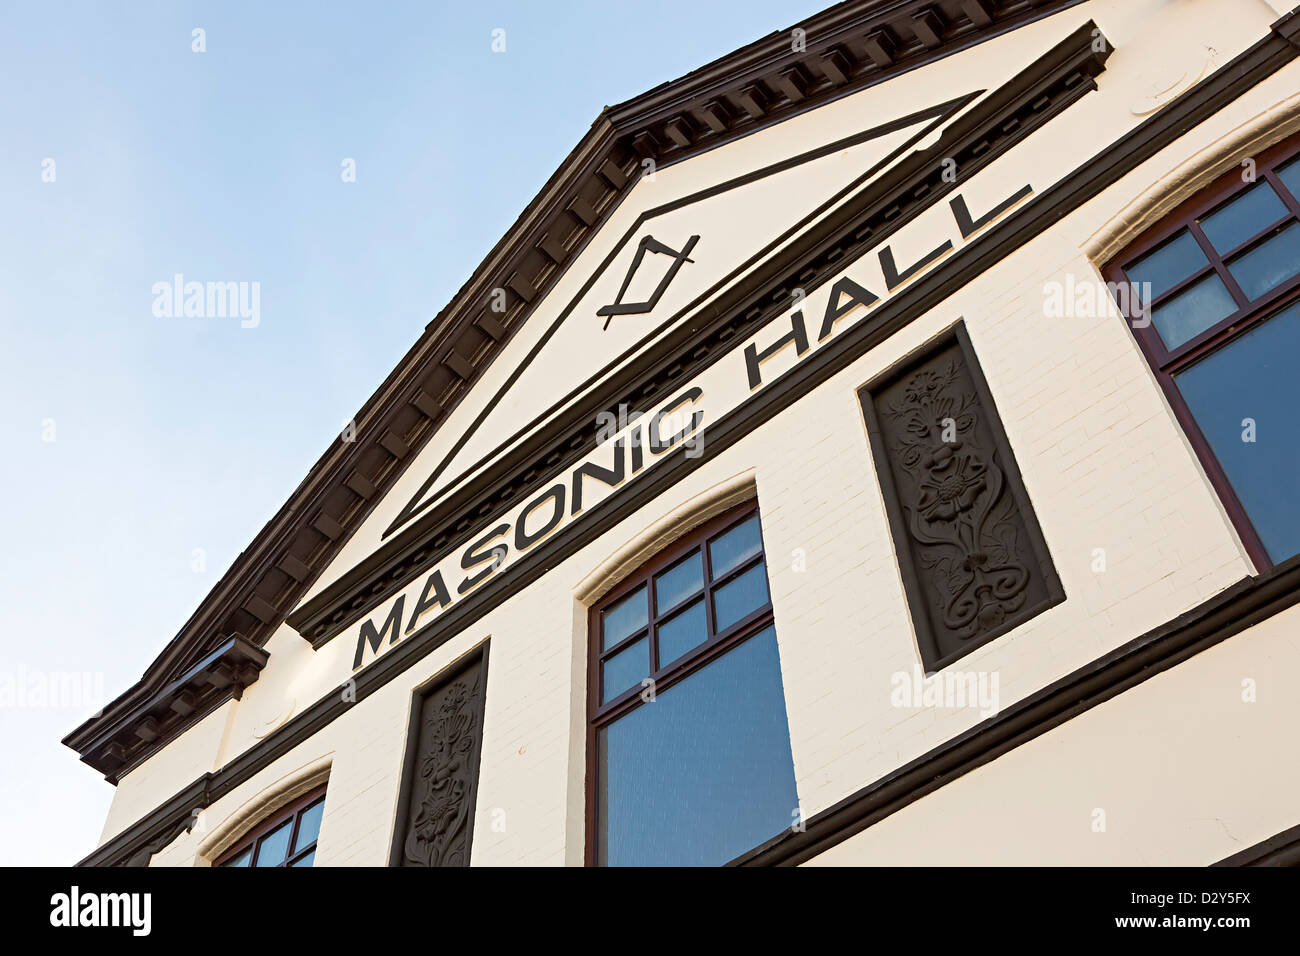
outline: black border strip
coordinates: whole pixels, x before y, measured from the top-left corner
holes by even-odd
[[[800,393],[813,369],[828,377],[907,322],[907,313],[936,303],[1131,171],[1234,99],[1300,56],[1300,16],[1293,14],[1274,23],[1271,33],[1076,169],[1034,203],[1000,223],[985,241],[965,249],[950,261],[950,267],[918,281],[906,309],[897,309],[893,318],[877,327],[865,322],[844,332],[860,349],[821,350],[810,357],[797,372],[773,384],[770,394],[779,395],[783,383]],[[206,806],[245,781],[339,716],[347,705],[332,691],[272,736],[239,755],[219,771],[207,773],[86,857],[79,865],[112,865],[122,862],[181,815],[188,816],[195,805]],[[358,701],[454,636],[475,603],[473,595],[356,674],[354,681]],[[558,556],[550,554],[538,562],[536,553],[513,567],[519,588],[544,572]],[[583,526],[594,538],[615,522],[607,510],[598,516],[593,508],[591,523]],[[768,396],[761,394],[748,404],[751,415],[761,422],[776,411],[762,415]],[[655,470],[664,472],[664,485],[676,480],[679,462],[665,462]],[[647,481],[645,493],[629,504],[629,511],[659,491],[659,481]],[[716,436],[706,443],[706,452],[733,443],[738,436]],[[1227,593],[1253,591],[1249,578]],[[1273,571],[1295,570],[1291,561]]]
[[[1255,845],[1230,856],[1214,864],[1213,867],[1300,867],[1300,824],[1279,833]]]

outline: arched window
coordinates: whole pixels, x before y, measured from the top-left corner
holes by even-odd
[[[269,816],[241,839],[217,861],[215,865],[226,867],[309,867],[313,866],[325,797],[325,787],[321,786]]]
[[[1104,269],[1146,356],[1254,562],[1262,570],[1300,553],[1300,500],[1292,490],[1300,469],[1300,208],[1300,136],[1293,136],[1228,172],[1139,237]]]
[[[784,697],[757,503],[751,501],[703,524],[651,559],[593,606],[590,614],[588,782],[588,863],[602,865],[722,865],[783,831],[796,821],[797,799]]]

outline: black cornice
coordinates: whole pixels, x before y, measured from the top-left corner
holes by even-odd
[[[99,754],[100,768],[111,782],[153,753],[167,742],[230,699],[239,699],[245,688],[255,682],[269,659],[269,653],[237,633],[189,667],[186,671],[145,700],[129,709],[122,709],[106,719],[87,721],[63,741],[84,753]]]
[[[591,393],[546,422],[464,488],[448,496],[290,615],[287,621],[317,648],[464,543],[464,538],[482,522],[522,501],[542,478],[578,461],[596,447],[598,412],[656,406],[690,376],[710,365],[742,335],[787,310],[794,289],[816,287],[958,187],[944,178],[942,160],[953,159],[963,179],[973,175],[1092,89],[1110,54],[1109,44],[1094,50],[1096,25],[1089,21],[952,124],[935,146],[909,156],[864,192],[850,199],[755,271],[745,283],[726,292],[680,324],[674,334],[645,349]]]
[[[657,162],[670,162],[697,149],[716,145],[862,88],[885,80],[1085,0],[879,0],[867,3],[843,2],[787,29],[774,32],[756,42],[618,106],[608,108],[603,114],[616,129],[628,132],[641,156],[653,145]],[[804,48],[795,50],[795,30],[803,30]]]
[[[135,684],[63,740],[112,781],[155,746],[140,742],[131,715],[147,715],[170,702],[159,694],[236,632],[260,648],[476,381],[633,185],[643,159],[673,163],[1077,4],[1082,0],[848,0],[795,25],[806,33],[806,50],[793,50],[793,27],[753,43],[696,71],[604,112],[473,274],[357,414],[354,441],[335,440],[286,503],[222,577],[184,626]],[[164,739],[172,739],[202,715],[197,711],[186,720],[169,725]],[[498,314],[489,307],[495,288],[506,292],[506,310]]]
[[[1239,96],[1292,62],[1300,51],[1276,26],[1267,36],[1094,155],[1035,202],[1001,223],[980,243],[958,255],[959,261],[937,271],[891,302],[919,313],[974,277],[1127,174]],[[332,690],[280,729],[141,818],[82,861],[82,865],[120,865],[192,810],[185,798],[195,787],[203,806],[234,789],[337,718],[350,705]],[[1215,607],[1225,612],[1219,641],[1300,601],[1298,558],[1266,574],[1247,579],[1173,622],[1189,621]],[[488,606],[483,597],[500,600],[503,596],[489,588],[474,594],[355,674],[356,701],[365,698],[450,638]],[[908,316],[899,307],[889,321],[874,329],[865,327],[858,335],[860,349],[904,324]],[[520,563],[509,586],[520,588],[544,572],[535,553]],[[831,374],[853,357],[832,355],[836,363],[819,369],[806,362],[805,376]],[[600,533],[613,521],[610,509],[582,532],[589,535]],[[1208,630],[1184,651],[1184,657],[1210,646],[1215,640]],[[1149,642],[1151,635],[1178,633],[1169,624],[1137,640]],[[670,463],[665,462],[663,481],[677,480]],[[635,495],[621,503],[632,509],[642,503]],[[583,539],[571,534],[566,547],[580,547]],[[807,380],[790,383],[794,391],[806,387]],[[772,414],[753,403],[753,415]],[[1280,19],[1279,24],[1296,23],[1295,14]],[[647,496],[659,490],[647,482]],[[720,447],[718,439],[709,442],[710,450]]]

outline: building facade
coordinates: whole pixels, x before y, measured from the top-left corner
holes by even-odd
[[[64,740],[117,788],[93,865],[1145,864],[1284,863],[1300,855],[1299,763],[1288,756],[1300,704],[1287,685],[1300,677],[1300,510],[1294,505],[1300,388],[1286,371],[1300,348],[1300,13],[1272,0],[853,0],[602,113],[597,123],[138,683]]]

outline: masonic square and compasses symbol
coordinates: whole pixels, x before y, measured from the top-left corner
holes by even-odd
[[[648,234],[640,240],[638,248],[613,304],[601,307],[596,314],[607,318],[602,330],[607,329],[610,321],[614,315],[641,314],[651,312],[684,263],[694,261],[688,257],[700,237],[696,235],[691,236],[681,251],[676,251]],[[671,256],[675,259],[648,299],[641,302],[623,303],[622,299],[647,252]]]

